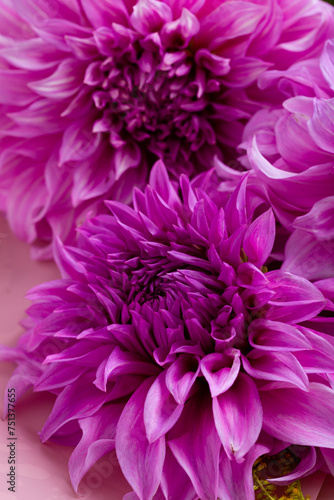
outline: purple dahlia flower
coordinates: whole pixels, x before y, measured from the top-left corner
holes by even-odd
[[[333,278],[334,274],[334,196],[330,196],[315,203],[311,210],[305,215],[295,219],[293,226],[295,229],[286,243],[284,259],[282,269],[293,272],[312,281],[317,280],[322,280],[326,278]]]
[[[258,456],[295,444],[306,446],[308,451],[295,474],[300,476],[314,469],[321,460],[322,467],[334,468],[334,435],[332,423],[334,404],[334,340],[332,334],[334,284],[332,278],[314,284],[289,272],[266,269],[275,236],[275,221],[271,210],[263,211],[263,205],[249,207],[246,202],[247,175],[224,207],[219,206],[219,192],[213,193],[210,171],[191,181],[183,174],[178,185],[171,182],[161,161],[152,169],[150,183],[144,191],[134,190],[134,209],[115,201],[105,202],[112,214],[95,217],[81,228],[77,247],[57,245],[57,258],[64,279],[43,284],[32,290],[28,297],[37,302],[28,309],[27,329],[14,353],[3,349],[2,358],[16,357],[18,366],[9,384],[20,394],[31,384],[38,391],[52,391],[56,396],[54,407],[41,433],[42,441],[52,440],[76,446],[69,463],[70,474],[75,490],[86,472],[101,456],[115,448],[122,471],[135,492],[126,498],[146,500],[157,499],[253,500],[252,465]]]
[[[1,0],[0,31],[0,102],[2,106],[1,121],[0,208],[7,212],[10,225],[18,236],[34,245],[36,257],[51,257],[50,242],[55,234],[70,243],[74,226],[82,221],[86,209],[96,211],[100,200],[108,198],[131,202],[133,186],[146,184],[148,170],[158,158],[162,158],[175,178],[183,172],[191,175],[200,169],[209,169],[212,156],[216,153],[226,161],[233,157],[233,148],[240,143],[244,124],[255,111],[267,104],[268,96],[257,88],[256,79],[269,68],[283,70],[306,57],[318,57],[325,39],[334,35],[331,7],[317,0],[298,0],[292,3],[286,0],[164,0],[102,0],[39,0]],[[269,105],[281,98],[270,94]]]
[[[327,41],[320,58],[314,58],[297,63],[285,71],[269,71],[260,77],[259,82],[260,87],[266,89],[279,89],[286,96],[283,105],[260,111],[255,114],[245,127],[243,142],[240,147],[247,151],[247,156],[240,159],[247,168],[252,169],[255,183],[260,183],[268,200],[281,224],[291,232],[296,227],[301,228],[305,221],[311,233],[316,234],[322,240],[328,240],[329,234],[323,235],[326,230],[330,231],[331,223],[327,213],[333,203],[334,184],[334,38]],[[320,222],[320,213],[324,208],[324,220]],[[300,222],[294,222],[297,217],[301,217]],[[306,215],[312,208],[312,215]],[[315,224],[312,230],[311,221]]]

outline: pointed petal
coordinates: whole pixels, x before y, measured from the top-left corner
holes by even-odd
[[[180,424],[182,431],[182,435],[168,442],[169,446],[177,461],[189,476],[198,496],[203,500],[217,500],[218,480],[219,454],[221,446],[215,427],[209,398],[203,400],[192,400],[188,406],[186,416]],[[195,419],[192,417],[196,415]]]
[[[244,462],[239,463],[230,459],[223,449],[221,453],[220,467],[219,498],[226,500],[246,500],[254,498],[254,487],[252,475],[252,468],[255,461],[259,456],[266,454],[271,451],[270,444],[264,441],[259,440],[259,442],[255,444],[245,456]]]
[[[314,447],[310,447],[306,455],[297,466],[292,473],[286,475],[272,480],[273,484],[289,484],[296,480],[300,479],[302,477],[310,474],[314,468],[316,464],[317,460],[317,455],[316,451]]]
[[[95,415],[79,420],[79,424],[83,434],[79,443],[71,455],[69,462],[69,471],[73,488],[77,492],[79,484],[82,478],[91,467],[103,456],[115,448],[115,435],[117,423],[123,408],[123,404],[115,404],[102,407]]]
[[[309,386],[308,378],[302,366],[293,354],[289,352],[272,352],[272,353],[259,350],[252,350],[247,356],[242,358],[244,368],[249,375],[254,378],[264,380],[270,380],[274,381],[285,382],[287,386],[294,385],[303,390],[308,390]]]
[[[11,47],[7,47],[0,50],[0,55],[14,66],[20,69],[39,71],[50,68],[58,63],[65,55],[61,52],[56,50],[55,47],[50,44],[45,43],[45,41],[39,38],[34,38],[20,42],[16,42],[15,46]]]
[[[257,319],[251,323],[248,332],[250,345],[255,348],[267,351],[296,351],[300,350],[311,349],[312,345],[298,328],[292,325],[280,322],[261,319]]]
[[[166,386],[177,403],[184,404],[195,381],[199,373],[200,367],[198,362],[199,358],[191,355],[181,354],[171,365],[167,370],[166,375]]]
[[[327,301],[317,287],[304,278],[295,275],[288,272],[276,271],[271,271],[265,274],[269,282],[268,287],[275,292],[275,296],[268,302],[271,306],[266,315],[266,319],[284,321],[288,323],[298,323],[312,318],[322,311]]]
[[[81,0],[81,4],[84,11],[91,24],[96,28],[103,26],[110,26],[114,23],[125,24],[125,26],[128,22],[129,15],[123,0]]]
[[[182,498],[182,500],[194,500],[196,494],[191,482],[185,471],[178,463],[168,447],[166,450],[166,456],[163,471],[161,482],[161,488],[166,498]]]
[[[163,371],[156,379],[149,390],[145,401],[144,410],[144,422],[147,438],[151,444],[163,436],[172,428],[179,418],[183,409],[183,405],[181,405],[176,402],[166,386],[166,371]]]
[[[311,382],[309,392],[302,391],[298,389],[279,389],[268,391],[260,391],[260,396],[263,409],[263,426],[264,430],[275,438],[295,444],[310,446],[315,446],[334,447],[333,409],[334,407],[334,390],[322,384]]]
[[[90,375],[82,377],[70,385],[66,386],[57,398],[51,413],[48,418],[42,430],[40,435],[42,442],[46,441],[63,426],[68,422],[93,415],[103,404],[109,395],[100,391],[96,387],[91,384],[91,379]]]
[[[281,269],[303,277],[309,280],[320,280],[330,278],[334,275],[334,261],[333,257],[334,249],[334,241],[333,239],[318,241],[317,236],[307,231],[297,229],[292,234],[286,243],[285,252],[285,259]]]
[[[146,397],[153,380],[147,378],[132,396],[126,405],[122,413],[117,426],[116,435],[116,449],[117,457],[123,473],[127,480],[133,488],[140,500],[151,500],[158,488],[160,483],[165,456],[165,438],[163,437],[150,444],[147,439],[144,425],[143,410]]]
[[[240,373],[235,383],[228,391],[213,399],[213,411],[215,423],[220,439],[224,447],[226,453],[231,460],[236,459],[239,463],[255,443],[258,437],[262,427],[262,410],[257,388],[255,384],[247,374]]]
[[[130,18],[132,26],[141,34],[146,35],[158,31],[165,23],[172,22],[173,14],[170,8],[166,3],[155,0],[139,0],[134,7]]]
[[[85,68],[84,64],[74,59],[64,59],[58,66],[54,73],[44,79],[38,80],[28,83],[28,87],[32,89],[36,93],[49,99],[60,100],[66,99],[79,91],[83,81]]]
[[[249,261],[259,268],[266,262],[272,250],[275,238],[275,218],[272,209],[269,210],[254,220],[245,233],[243,241],[243,249]]]
[[[151,376],[150,375],[158,374],[160,370],[152,363],[148,362],[136,354],[131,352],[123,351],[118,347],[116,347],[107,359],[99,367],[96,373],[96,379],[94,383],[100,390],[105,391],[107,390],[107,384],[108,380],[116,379],[118,377],[126,374],[143,375]]]
[[[201,370],[209,385],[212,398],[220,395],[231,387],[235,381],[239,373],[240,367],[240,352],[235,349],[226,349],[224,353],[214,353],[206,355],[201,362]]]

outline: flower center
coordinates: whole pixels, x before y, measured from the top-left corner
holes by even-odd
[[[221,94],[223,89],[222,74],[227,72],[227,68],[215,67],[216,75],[210,71],[210,66],[214,66],[211,59],[213,56],[203,49],[193,53],[188,49],[163,49],[153,43],[144,47],[142,41],[137,40],[123,50],[115,49],[114,54],[101,61],[96,61],[87,68],[85,84],[95,88],[92,96],[98,117],[94,124],[93,132],[108,133],[110,142],[114,148],[120,148],[133,141],[142,145],[158,157],[175,162],[180,155],[181,161],[188,161],[193,154],[206,144],[216,145],[215,123],[218,118],[217,107],[221,101]]]

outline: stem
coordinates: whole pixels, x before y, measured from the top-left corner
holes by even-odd
[[[260,487],[263,492],[265,493],[269,500],[275,500],[265,489],[263,485],[261,483],[256,475],[255,474],[256,481]]]

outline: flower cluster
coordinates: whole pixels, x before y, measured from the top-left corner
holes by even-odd
[[[28,296],[33,302],[23,323],[25,331],[16,348],[0,347],[0,360],[14,360],[18,365],[9,383],[19,397],[29,388],[54,393],[55,401],[40,438],[75,447],[69,462],[70,477],[76,492],[84,475],[101,457],[115,449],[123,473],[133,490],[124,500],[251,500],[265,498],[303,498],[299,479],[318,470],[334,475],[334,156],[334,8],[321,0],[29,0],[0,0],[0,142],[0,209],[5,212],[13,232],[33,246],[33,257],[54,258],[61,272],[61,279],[36,286]],[[294,461],[282,469],[282,462],[293,453]],[[280,467],[268,467],[270,456]]]
[[[34,245],[34,257],[52,257],[51,243],[56,235],[69,242],[74,242],[73,226],[81,223],[86,212],[103,211],[101,201],[106,198],[131,203],[133,186],[145,186],[149,170],[158,158],[163,160],[175,179],[182,173],[190,174],[210,168],[215,154],[228,163],[236,159],[236,148],[241,141],[244,126],[255,111],[281,103],[285,96],[280,88],[266,92],[258,86],[259,77],[266,81],[294,64],[301,65],[307,57],[319,58],[325,40],[334,34],[334,22],[329,5],[312,0],[298,0],[292,5],[284,0],[181,0],[121,0],[117,1],[75,0],[1,0],[0,38],[0,89],[1,119],[0,208],[6,211],[12,230],[21,238]]]

